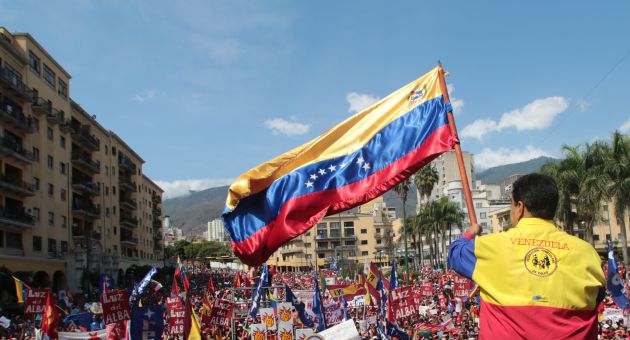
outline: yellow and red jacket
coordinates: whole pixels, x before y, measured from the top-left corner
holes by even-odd
[[[450,246],[448,263],[455,271],[473,280],[479,285],[481,298],[480,319],[480,339],[597,339],[597,305],[603,297],[606,281],[602,270],[600,257],[590,244],[557,229],[551,221],[535,218],[524,218],[509,231],[476,237],[467,232]]]

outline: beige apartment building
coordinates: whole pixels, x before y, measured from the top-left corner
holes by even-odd
[[[338,214],[325,217],[307,232],[293,239],[277,250],[266,262],[270,265],[276,265],[286,270],[308,269],[310,265],[317,265],[321,267],[330,267],[334,257],[340,266],[351,267],[362,266],[365,260],[376,262],[389,262],[395,257],[394,232],[392,226],[392,222],[382,196],[374,200],[363,205]]]
[[[84,272],[105,273],[121,279],[125,270],[134,265],[158,265],[162,263],[163,251],[161,212],[162,190],[142,172],[143,159],[118,136],[98,123],[95,118],[70,98],[70,75],[29,33],[11,33],[0,26],[0,170],[0,265],[25,278],[32,284],[46,286],[51,285],[55,291],[68,287],[76,292],[81,286]]]

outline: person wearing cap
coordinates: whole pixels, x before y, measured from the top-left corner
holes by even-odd
[[[519,178],[512,185],[510,217],[513,227],[504,232],[476,237],[480,230],[478,225],[471,225],[463,236],[452,243],[449,250],[448,263],[458,273],[473,280],[479,285],[481,298],[479,339],[596,339],[598,315],[596,308],[604,296],[606,283],[599,255],[589,243],[556,228],[553,221],[559,198],[557,186],[551,177],[534,173]]]

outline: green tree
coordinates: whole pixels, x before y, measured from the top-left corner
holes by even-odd
[[[609,179],[607,191],[609,198],[615,201],[615,210],[614,215],[620,228],[623,260],[626,265],[628,265],[628,257],[626,228],[624,216],[625,211],[630,207],[630,139],[615,130],[611,140],[611,144],[606,153],[604,162],[605,172]]]
[[[394,186],[394,190],[402,201],[403,217],[403,238],[405,253],[405,270],[409,275],[408,256],[407,233],[406,224],[406,201],[408,196],[408,192],[410,187],[410,179],[406,179]]]
[[[413,182],[417,190],[416,192],[417,196],[416,214],[420,212],[422,205],[427,202],[433,189],[435,185],[439,180],[439,174],[431,164],[430,164],[420,169],[413,177]]]
[[[443,197],[438,201],[431,201],[426,204],[420,213],[420,222],[426,226],[423,230],[430,243],[430,249],[432,261],[435,265],[441,263],[445,265],[447,252],[446,247],[447,231],[450,233],[454,224],[461,225],[464,219],[464,215],[458,205],[451,201],[447,197]]]

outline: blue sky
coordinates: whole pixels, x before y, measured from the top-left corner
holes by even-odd
[[[145,160],[144,172],[167,189],[167,196],[179,195],[189,190],[225,184],[248,169],[309,140],[374,101],[432,69],[440,59],[446,69],[463,148],[476,154],[477,169],[529,159],[541,155],[560,156],[562,144],[576,145],[607,137],[617,128],[630,134],[630,104],[626,102],[630,77],[629,2],[606,2],[606,8],[592,2],[556,2],[390,1],[0,1],[0,24],[12,31],[29,32],[71,73],[70,95],[104,125],[123,137]]]

